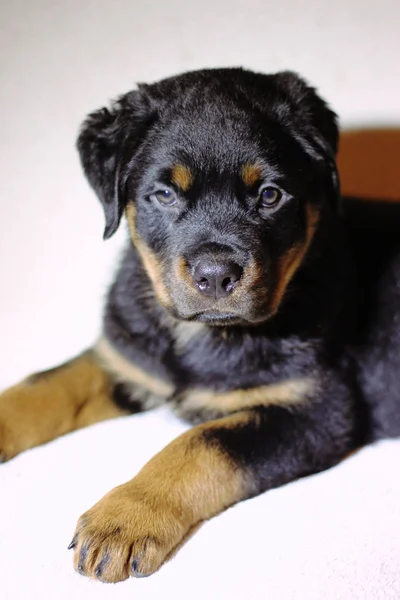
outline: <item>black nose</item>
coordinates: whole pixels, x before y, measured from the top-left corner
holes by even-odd
[[[218,299],[227,296],[233,291],[241,277],[243,271],[242,267],[232,261],[214,258],[212,256],[201,259],[196,266],[193,273],[193,279],[200,292],[205,295],[214,297]]]

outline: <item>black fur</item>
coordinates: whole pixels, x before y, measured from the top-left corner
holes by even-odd
[[[167,307],[160,303],[137,249],[130,243],[109,295],[104,318],[104,335],[128,360],[172,385],[175,390],[167,400],[175,410],[195,422],[222,415],[211,411],[185,411],[185,400],[192,389],[201,388],[217,391],[245,389],[311,376],[316,385],[304,404],[295,408],[276,406],[254,408],[251,421],[234,429],[217,428],[206,434],[209,443],[218,443],[237,463],[253,473],[256,493],[335,464],[351,450],[372,439],[400,434],[399,386],[400,354],[400,215],[399,206],[344,200],[343,215],[339,209],[340,195],[335,160],[339,133],[334,113],[301,78],[291,72],[264,76],[239,69],[223,69],[190,73],[146,86],[121,97],[111,108],[93,113],[83,125],[78,144],[85,172],[104,206],[106,221],[106,238],[113,234],[129,201],[136,205],[136,233],[159,263],[170,302]],[[258,270],[257,285],[245,287],[234,297],[218,301],[205,297],[177,275],[176,262],[184,257],[189,281],[196,263],[206,251],[217,257],[227,254],[246,270],[253,261]],[[279,283],[278,265],[284,255],[307,238],[307,207],[318,215],[318,224],[311,242],[276,311],[271,308],[271,298]],[[178,163],[189,167],[194,182],[185,193],[171,182],[171,168]],[[260,189],[268,184],[282,191],[281,203],[271,210],[259,207]],[[260,181],[247,188],[240,175],[242,166],[249,163],[261,165]],[[179,326],[198,321],[205,326],[182,346],[179,340]],[[165,188],[177,196],[177,204],[168,208],[159,205],[153,194]]]

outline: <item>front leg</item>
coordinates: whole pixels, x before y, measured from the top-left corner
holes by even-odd
[[[45,443],[71,431],[99,421],[116,417],[125,413],[112,399],[112,385],[107,374],[100,365],[92,351],[88,351],[72,360],[48,371],[35,374],[0,394],[0,462],[3,462],[32,447]]]
[[[25,450],[52,440],[59,436],[104,420],[118,417],[130,413],[149,409],[165,401],[171,390],[170,384],[158,380],[127,360],[103,337],[94,348],[66,363],[50,370],[32,375],[20,383],[0,394],[0,463],[8,460]]]
[[[332,466],[359,443],[354,425],[354,407],[349,394],[339,400],[333,397],[331,403],[316,401],[292,408],[274,406],[253,408],[195,427],[175,440],[151,460],[133,480],[112,490],[80,519],[70,548],[74,548],[74,566],[77,571],[106,582],[118,582],[131,576],[142,577],[154,573],[201,523],[234,504],[297,478]]]

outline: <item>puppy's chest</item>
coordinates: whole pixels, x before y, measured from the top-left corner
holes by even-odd
[[[207,387],[216,391],[235,389],[257,385],[259,377],[265,377],[269,373],[279,349],[258,339],[252,339],[243,337],[237,338],[223,331],[200,327],[193,327],[187,332],[187,325],[183,330],[184,336],[180,333],[175,337],[174,348],[174,356],[178,369],[177,389],[188,388]],[[179,373],[183,375],[179,382]]]
[[[312,351],[309,345],[298,340],[269,340],[256,334],[240,336],[225,334],[219,330],[198,329],[193,329],[191,336],[181,339],[175,345],[176,360],[183,375],[181,381],[177,380],[175,389],[169,401],[176,413],[187,420],[196,423],[220,417],[230,413],[262,405],[284,405],[296,404],[310,397],[315,392],[317,375],[310,366]]]
[[[152,369],[143,372],[135,367],[119,371],[116,401],[125,403],[132,408],[147,409],[167,403],[177,415],[193,423],[199,423],[235,412],[261,405],[282,404],[289,405],[301,402],[312,394],[315,388],[315,377],[310,368],[310,347],[296,340],[281,340],[269,341],[260,337],[227,335],[221,332],[195,326],[176,331],[168,356],[153,358],[146,366],[152,363]]]

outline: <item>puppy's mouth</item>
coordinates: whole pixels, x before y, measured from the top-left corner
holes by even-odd
[[[214,312],[202,312],[194,315],[191,320],[202,322],[202,323],[214,326],[225,326],[242,325],[246,323],[244,319],[239,316],[232,313]]]

